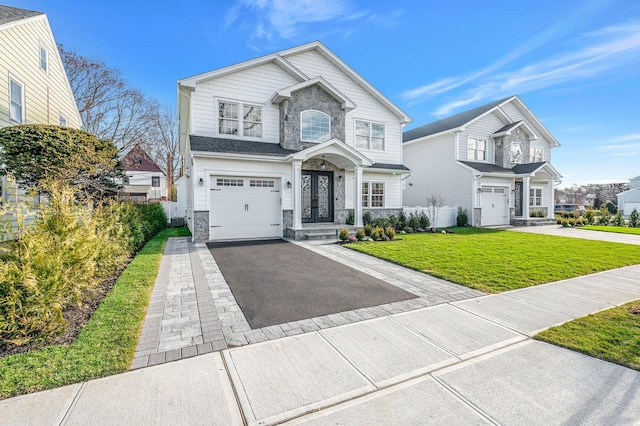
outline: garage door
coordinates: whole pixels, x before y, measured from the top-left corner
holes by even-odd
[[[248,239],[282,237],[281,220],[282,216],[280,186],[279,179],[271,178],[239,177],[213,176],[211,181],[210,240],[233,239]]]
[[[483,186],[481,189],[481,226],[505,225],[509,225],[508,216],[508,200],[506,187],[489,187]]]

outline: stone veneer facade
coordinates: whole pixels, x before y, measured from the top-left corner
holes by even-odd
[[[209,211],[194,211],[194,226],[193,235],[196,242],[205,242],[209,241],[209,232],[210,228],[209,221]]]
[[[518,128],[512,131],[511,135],[506,135],[495,139],[495,165],[505,168],[511,168],[517,164],[528,163],[529,161],[530,147],[530,142],[529,138],[521,128]],[[522,157],[520,162],[512,162],[512,144],[519,144],[522,149]]]

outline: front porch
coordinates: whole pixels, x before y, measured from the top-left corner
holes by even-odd
[[[284,237],[295,240],[328,240],[337,239],[341,229],[345,228],[349,229],[350,234],[354,234],[357,229],[357,227],[353,225],[348,225],[344,223],[338,223],[332,222],[330,223],[306,223],[302,224],[301,228],[286,227],[283,232]]]

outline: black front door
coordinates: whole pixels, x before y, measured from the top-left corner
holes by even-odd
[[[302,171],[302,222],[333,222],[333,172],[323,171]]]

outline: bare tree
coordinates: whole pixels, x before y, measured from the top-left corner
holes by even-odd
[[[148,138],[143,145],[149,154],[158,165],[166,174],[170,184],[174,182],[179,173],[179,144],[177,114],[174,108],[168,106],[164,106],[159,108],[158,112],[155,116],[152,128],[148,134]]]
[[[434,192],[430,192],[427,196],[426,200],[427,202],[427,207],[428,215],[430,220],[432,232],[435,232],[437,227],[437,222],[440,210],[444,206],[445,202],[445,197],[438,193]]]
[[[83,123],[84,130],[94,134],[101,139],[110,140],[122,151],[126,151],[138,143],[144,143],[147,137],[147,133],[152,129],[157,121],[158,107],[157,101],[148,98],[140,91],[130,87],[120,70],[110,67],[102,61],[97,59],[84,57],[75,51],[65,49],[60,43],[58,47]]]

